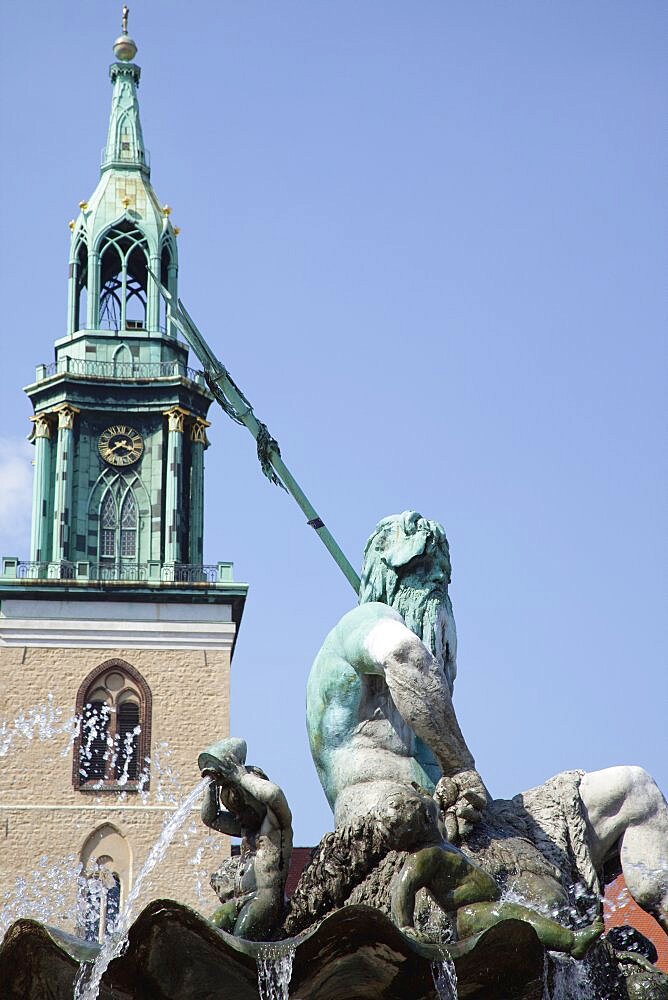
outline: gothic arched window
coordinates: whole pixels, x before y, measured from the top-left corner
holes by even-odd
[[[101,262],[101,287],[99,317],[100,328],[120,330],[122,322],[122,300],[123,278],[122,260],[116,246],[112,242],[104,251]]]
[[[147,257],[148,249],[146,241],[139,229],[126,219],[104,234],[100,249],[100,282],[99,323],[101,328],[116,329],[143,329],[146,324]]]
[[[113,824],[106,822],[92,832],[86,839],[80,853],[82,872],[78,881],[78,933],[86,940],[99,943],[116,928],[122,902],[128,895],[130,888],[130,849],[126,838]]]
[[[102,870],[85,879],[82,887],[80,904],[82,909],[83,939],[90,942],[100,942],[115,930],[120,909],[121,887],[120,876],[115,872]]]
[[[134,161],[141,150],[137,142],[135,123],[132,114],[126,114],[120,119],[118,127],[118,133],[120,137],[120,160]]]
[[[148,787],[148,760],[150,753],[151,692],[144,679],[138,671],[123,659],[106,660],[91,672],[81,686],[77,695],[76,710],[80,723],[74,746],[73,767],[73,784],[77,789],[97,791],[106,789],[138,791]]]
[[[172,240],[166,237],[162,243],[160,262],[160,282],[171,294],[174,298],[176,295],[176,280],[175,276],[176,268],[176,249]],[[159,325],[161,330],[171,333],[167,328],[168,324],[168,315],[167,304],[161,295],[159,298]]]
[[[121,503],[119,512],[114,494],[109,488],[103,496],[100,508],[100,528],[99,551],[101,559],[136,559],[138,551],[137,539],[138,527],[138,509],[135,495],[131,489],[127,490]]]
[[[83,235],[78,244],[73,265],[71,265],[74,282],[74,305],[73,332],[87,328],[87,299],[88,277],[88,254],[86,241]]]
[[[100,556],[106,558],[114,558],[116,555],[116,537],[118,526],[118,514],[114,497],[110,489],[104,495],[101,506],[100,513],[100,544],[99,548]]]
[[[120,524],[120,540],[119,553],[121,557],[134,558],[137,554],[137,534],[138,516],[136,500],[132,491],[128,490],[126,494],[121,507]]]

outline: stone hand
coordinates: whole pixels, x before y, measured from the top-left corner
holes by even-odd
[[[433,795],[442,812],[447,837],[450,842],[455,843],[472,830],[474,824],[480,821],[488,799],[485,787],[477,771],[470,769],[440,779]]]
[[[237,761],[230,756],[219,758],[216,763],[209,766],[202,771],[202,777],[211,777],[218,783],[229,784],[236,783],[240,777],[241,769]]]

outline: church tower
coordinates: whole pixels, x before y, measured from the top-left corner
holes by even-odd
[[[154,192],[139,114],[137,48],[128,33],[125,7],[122,33],[114,45],[111,112],[98,185],[71,224],[65,333],[55,341],[55,361],[37,367],[35,380],[25,389],[33,405],[34,483],[30,558],[3,557],[0,584],[0,718],[8,720],[9,747],[0,774],[1,885],[11,888],[17,876],[29,878],[45,855],[56,868],[68,858],[83,867],[84,887],[65,891],[63,907],[71,929],[96,939],[110,926],[175,800],[186,795],[199,778],[195,762],[199,750],[229,733],[229,670],[247,587],[233,581],[232,563],[203,564],[204,461],[211,396],[201,373],[188,367],[188,349],[178,338],[158,289],[158,281],[176,298],[178,291],[177,230]],[[191,868],[176,848],[164,864],[150,892],[194,903]]]
[[[131,61],[137,49],[126,33],[114,44],[118,61],[111,65],[112,105],[99,183],[71,226],[66,333],[55,344],[55,363],[37,368],[36,381],[26,389],[34,407],[35,469],[30,575],[57,574],[64,578],[161,580],[176,577],[185,580],[202,565],[204,451],[206,447],[206,415],[212,399],[201,376],[187,367],[187,348],[178,341],[158,291],[157,279],[176,297],[178,277],[177,232],[171,223],[169,206],[161,206],[151,184],[148,155],[144,145],[137,95],[141,69]]]

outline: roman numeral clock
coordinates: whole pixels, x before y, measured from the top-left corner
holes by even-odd
[[[144,443],[141,434],[133,428],[125,425],[113,425],[104,430],[99,438],[98,447],[99,452],[104,461],[114,466],[129,466],[138,462],[142,455],[144,448]]]
[[[0,577],[0,692],[5,698],[3,714],[13,719],[48,693],[55,711],[83,720],[64,756],[36,739],[30,750],[3,761],[3,786],[12,792],[1,805],[0,887],[29,876],[42,852],[42,829],[58,830],[56,855],[76,857],[83,877],[69,881],[59,913],[68,916],[64,929],[91,941],[102,940],[133,888],[134,863],[159,836],[165,814],[152,784],[156,739],[170,741],[170,768],[184,777],[193,771],[193,747],[228,734],[230,663],[248,586],[233,579],[231,562],[203,563],[204,465],[211,394],[202,373],[189,368],[188,351],[160,297],[158,282],[178,301],[178,230],[171,224],[171,210],[153,190],[136,95],[140,71],[125,17],[109,74],[113,90],[106,142],[98,182],[71,222],[65,322],[37,303],[43,323],[54,323],[55,357],[39,365],[26,392],[33,406],[34,481],[30,557],[3,556]],[[150,889],[142,888],[141,902],[172,895],[193,907],[200,905],[191,879],[176,856],[166,860]],[[104,858],[105,895],[99,896],[97,876],[89,887],[86,878]],[[44,754],[49,755],[48,782],[30,779],[44,772]],[[201,691],[210,692],[205,715],[201,710]]]

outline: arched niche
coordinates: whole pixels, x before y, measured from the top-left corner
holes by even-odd
[[[78,914],[79,934],[89,941],[101,941],[113,930],[121,908],[128,897],[131,885],[131,849],[126,837],[113,823],[105,822],[88,834],[80,850],[81,874],[79,885]]]

